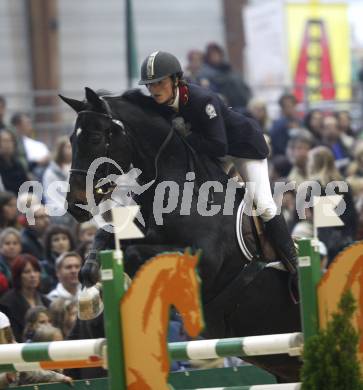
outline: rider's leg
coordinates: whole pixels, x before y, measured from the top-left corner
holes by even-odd
[[[266,232],[286,268],[294,275],[297,271],[297,255],[294,243],[289,232],[285,221],[282,215],[277,213],[277,208],[272,196],[268,172],[267,159],[261,160],[257,160],[238,158],[234,158],[234,163],[236,168],[246,183],[249,195],[254,199],[250,199],[256,207],[256,211],[261,217],[265,224]]]

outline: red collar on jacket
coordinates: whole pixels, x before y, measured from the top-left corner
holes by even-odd
[[[189,91],[187,85],[183,84],[182,83],[179,87],[179,100],[181,104],[186,105],[187,101],[188,103],[189,95]]]

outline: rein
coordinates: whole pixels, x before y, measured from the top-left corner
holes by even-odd
[[[189,166],[188,170],[195,172],[196,172],[196,168],[199,164],[199,171],[201,167],[202,169],[208,178],[208,174],[206,166],[204,165],[200,159],[198,159],[196,151],[194,149],[184,137],[180,135],[179,137],[182,142],[187,150],[190,152],[191,158],[188,158]],[[198,197],[199,194],[198,191],[201,186],[201,184],[198,180],[198,175],[195,175],[196,185],[193,190],[194,194]],[[214,203],[214,194],[215,193],[211,192],[208,195],[207,202],[209,205]],[[188,156],[190,155],[187,152]]]

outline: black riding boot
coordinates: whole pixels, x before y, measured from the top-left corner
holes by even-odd
[[[292,275],[297,276],[297,252],[293,241],[287,227],[285,220],[282,215],[277,215],[265,223],[265,230],[278,256],[286,268]]]

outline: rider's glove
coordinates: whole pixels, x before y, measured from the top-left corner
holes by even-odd
[[[180,134],[185,137],[191,133],[190,129],[191,127],[189,123],[186,123],[182,117],[175,117],[172,121],[172,125],[173,129],[177,131]]]
[[[100,270],[99,263],[97,259],[97,251],[90,251],[86,258],[86,260],[79,273],[79,279],[82,285],[82,287],[90,287],[96,284],[100,279]]]

